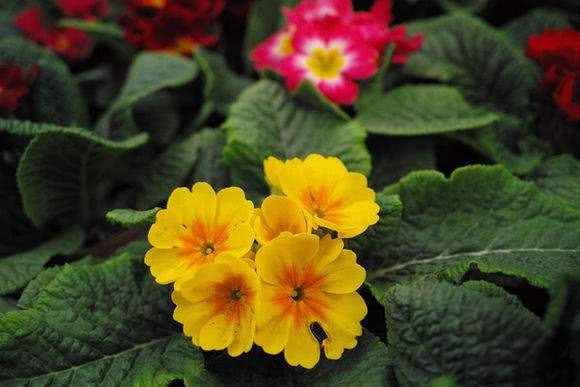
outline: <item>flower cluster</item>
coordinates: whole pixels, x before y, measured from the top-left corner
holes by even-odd
[[[544,92],[552,94],[555,102],[570,120],[580,121],[580,32],[570,29],[560,31],[548,30],[539,35],[530,36],[528,43],[527,55],[538,63],[543,68],[542,88]]]
[[[148,235],[152,248],[146,253],[145,260],[157,282],[163,284],[175,283],[172,298],[176,306],[173,318],[183,325],[184,333],[191,338],[193,343],[205,350],[226,350],[231,357],[250,351],[254,343],[269,354],[283,353],[289,365],[311,368],[318,364],[322,350],[328,359],[339,359],[345,350],[354,348],[362,331],[361,322],[367,312],[365,302],[357,291],[364,281],[367,272],[356,262],[355,252],[345,249],[342,238],[358,236],[378,220],[379,207],[375,202],[375,193],[368,187],[364,175],[348,171],[338,158],[310,155],[304,160],[294,159],[283,162],[270,156],[264,163],[266,178],[276,193],[266,198],[259,209],[255,209],[240,188],[230,187],[216,192],[207,183],[196,183],[191,189],[177,188],[169,197],[166,209],[159,211]]]
[[[137,48],[153,51],[163,51],[172,52],[188,56],[192,54],[198,46],[214,45],[217,41],[216,36],[208,34],[211,24],[220,14],[224,7],[224,0],[126,0],[126,11],[119,21],[125,32],[125,38],[127,42]]]
[[[73,61],[85,59],[90,53],[93,42],[87,33],[79,29],[60,27],[44,21],[41,9],[37,6],[33,6],[22,11],[16,15],[15,24],[18,29],[31,40],[44,46],[68,59]],[[57,0],[56,4],[62,16],[80,18],[89,21],[104,15],[108,9],[108,3],[104,0]]]
[[[359,91],[356,81],[369,78],[376,72],[386,46],[390,44],[394,45],[393,63],[404,64],[409,55],[422,47],[423,39],[420,34],[409,38],[405,27],[401,26],[389,28],[391,18],[391,4],[389,0],[377,0],[368,12],[354,12],[351,0],[304,0],[293,9],[284,8],[283,12],[287,22],[286,26],[257,47],[251,55],[257,70],[271,69],[283,76],[288,87],[293,91],[305,80],[312,82],[327,98],[338,104],[352,104],[357,98]]]
[[[13,64],[0,64],[0,117],[7,117],[16,111],[19,106],[21,100],[29,91],[30,86],[37,76],[38,68],[37,66],[32,66],[26,73],[20,66]]]

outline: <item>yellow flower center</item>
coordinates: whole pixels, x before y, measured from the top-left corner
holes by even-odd
[[[334,79],[338,78],[346,63],[346,61],[340,49],[336,47],[328,49],[319,47],[314,49],[311,55],[306,62],[307,66],[315,77],[322,79]]]
[[[292,34],[290,33],[286,33],[284,34],[283,34],[276,48],[277,54],[283,57],[286,57],[292,55],[294,51],[292,44]]]
[[[215,248],[213,244],[211,243],[205,243],[202,248],[202,253],[207,256],[208,255],[212,254],[215,250]]]
[[[240,301],[243,296],[243,294],[240,289],[232,289],[230,293],[230,297],[232,301]]]
[[[305,296],[304,291],[305,290],[301,287],[296,287],[298,288],[294,288],[292,292],[291,297],[293,300],[298,302],[303,300]]]

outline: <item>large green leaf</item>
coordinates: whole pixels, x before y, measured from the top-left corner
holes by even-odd
[[[427,385],[430,380],[441,375],[450,375],[460,385],[507,385],[540,386],[539,377],[541,373],[540,354],[543,346],[549,338],[550,332],[534,314],[497,298],[488,298],[480,293],[446,283],[421,282],[411,285],[400,285],[393,288],[384,295],[385,314],[387,319],[388,347],[394,360],[394,371],[400,386],[412,386]]]
[[[50,51],[39,47],[30,42],[17,37],[11,37],[0,40],[0,62],[15,63],[27,69],[35,63],[38,67],[38,75],[31,89],[29,98],[31,103],[28,111],[23,113],[29,119],[40,122],[48,122],[63,125],[77,125],[83,123],[86,115],[85,108],[81,95],[65,63]]]
[[[533,180],[543,191],[551,194],[557,197],[570,206],[580,211],[580,162],[571,155],[562,155],[553,157],[544,161],[541,166],[534,170],[531,176]]]
[[[226,168],[222,161],[223,150],[225,143],[225,135],[221,130],[213,129],[206,129],[194,134],[172,144],[161,154],[142,172],[136,192],[136,208],[149,208],[168,198],[173,189],[183,185],[191,186],[193,182],[199,180],[206,181],[216,188],[222,188],[228,179]]]
[[[525,49],[527,46],[529,36],[542,33],[546,30],[551,29],[560,29],[569,28],[570,24],[565,14],[556,10],[541,8],[537,8],[530,11],[524,15],[512,21],[503,27],[503,29],[510,37],[516,46]]]
[[[409,136],[435,134],[484,127],[498,119],[497,115],[483,109],[470,106],[465,100],[457,88],[443,85],[410,85],[397,88],[385,94],[375,97],[360,107],[357,118],[368,132],[393,136]]]
[[[317,153],[327,156],[335,156],[340,158],[350,170],[368,174],[370,170],[370,156],[364,144],[366,134],[357,122],[346,118],[335,110],[322,103],[307,103],[303,97],[299,99],[291,95],[282,85],[270,80],[261,80],[246,90],[232,107],[230,115],[224,126],[227,131],[227,145],[224,153],[226,162],[231,166],[233,182],[256,195],[264,194],[266,190],[262,167],[263,160],[271,155],[284,159],[295,157],[303,157],[311,153]]]
[[[425,43],[421,51],[411,56],[405,67],[406,71],[414,75],[450,83],[460,86],[468,100],[502,111],[517,113],[526,113],[529,108],[531,94],[537,88],[537,68],[514,47],[505,34],[490,27],[472,17],[462,14],[453,14],[410,24],[410,29],[414,32],[422,32],[425,37]]]
[[[21,158],[17,173],[17,178],[24,208],[27,215],[38,226],[61,216],[61,223],[70,224],[79,221],[89,221],[103,204],[98,197],[121,169],[112,167],[125,153],[142,145],[147,141],[147,135],[143,134],[118,142],[104,139],[84,129],[10,120],[0,120],[0,131],[23,136],[36,136],[29,144]]]
[[[501,273],[525,279],[535,286],[548,288],[552,286],[560,273],[580,270],[580,212],[574,210],[540,191],[534,184],[521,181],[501,167],[470,166],[456,170],[448,180],[438,172],[429,171],[412,173],[397,184],[386,189],[381,195],[399,194],[404,210],[397,231],[383,234],[378,247],[374,247],[360,257],[368,272],[368,279],[374,283],[391,282],[413,275],[435,273],[458,281],[468,269],[475,268],[485,273]]]
[[[157,53],[142,53],[135,60],[129,72],[128,77],[119,95],[108,110],[99,121],[97,125],[97,131],[103,134],[108,134],[111,129],[111,122],[114,116],[125,114],[138,102],[144,98],[166,88],[176,87],[181,86],[193,80],[198,75],[198,66],[191,60],[174,55]]]
[[[55,255],[72,253],[82,245],[84,238],[84,232],[78,228],[73,228],[34,248],[26,252],[4,257],[0,257],[0,295],[7,294],[17,290],[23,287],[36,275],[43,270],[43,266]]]
[[[180,330],[172,319],[172,306],[169,295],[170,288],[157,285],[147,273],[140,256],[122,255],[97,266],[68,266],[58,272],[34,300],[30,309],[9,313],[0,317],[0,384],[13,386],[36,385],[166,385],[175,379],[183,379],[188,386],[205,384],[211,380],[203,367],[203,357],[200,351],[181,335]]]

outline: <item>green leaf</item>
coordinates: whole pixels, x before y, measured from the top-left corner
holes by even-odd
[[[471,166],[457,169],[448,180],[441,173],[428,171],[413,173],[402,179],[399,183],[384,190],[380,195],[399,194],[404,209],[401,222],[396,232],[383,233],[379,245],[364,255],[359,255],[368,272],[368,280],[377,284],[400,280],[413,275],[435,274],[459,281],[468,269],[474,267],[485,273],[501,273],[525,279],[534,286],[550,289],[561,272],[580,270],[580,214],[540,191],[534,184],[521,181],[499,166]]]
[[[269,80],[261,80],[246,90],[232,107],[230,115],[224,125],[227,131],[227,143],[224,153],[225,160],[231,168],[233,183],[247,189],[255,199],[267,191],[263,175],[262,164],[264,159],[271,155],[284,159],[295,157],[304,157],[311,153],[318,153],[327,156],[335,156],[340,158],[350,170],[368,174],[370,170],[370,156],[364,144],[366,134],[358,122],[346,118],[322,104],[308,104],[301,99],[295,98],[280,84]]]
[[[378,191],[390,184],[394,183],[404,176],[413,171],[420,170],[432,170],[436,168],[435,145],[434,139],[430,137],[401,137],[369,136],[368,146],[371,152],[373,169],[369,178],[369,185]]]
[[[143,134],[118,142],[104,139],[84,129],[10,120],[0,120],[0,132],[16,133],[22,135],[37,135],[30,143],[21,158],[17,173],[17,179],[25,212],[35,225],[41,225],[60,216],[63,224],[69,224],[79,221],[85,222],[91,219],[102,204],[97,196],[119,172],[119,168],[111,168],[125,153],[142,145],[147,141],[147,135]]]
[[[474,108],[467,103],[457,88],[443,85],[410,85],[397,88],[385,94],[376,97],[360,107],[357,118],[366,130],[372,133],[395,136],[408,136],[433,134],[479,128],[489,125],[498,119],[497,115],[493,113],[480,108]]]
[[[571,155],[559,155],[546,160],[531,174],[531,179],[545,192],[555,196],[568,205],[580,211],[580,162]]]
[[[0,258],[0,295],[4,295],[15,291],[23,287],[40,272],[42,271],[44,266],[53,256],[61,254],[70,254],[79,248],[83,243],[85,236],[83,231],[78,228],[73,228],[68,230],[48,241],[28,251],[10,256]]]
[[[147,225],[153,224],[155,221],[155,217],[160,208],[156,207],[152,209],[144,211],[138,211],[130,209],[116,209],[108,212],[106,215],[107,220],[111,223],[125,228],[129,228],[138,226]]]
[[[171,318],[173,308],[169,295],[169,287],[157,286],[147,273],[141,257],[125,254],[96,266],[65,266],[42,290],[29,309],[0,316],[0,382],[4,385],[166,385],[175,379],[183,379],[187,385],[198,385],[208,383],[211,379],[203,368],[203,357],[200,351],[181,335],[180,330]]]
[[[139,180],[139,184],[136,190],[136,198],[137,208],[149,208],[166,199],[174,189],[184,184],[190,186],[199,179],[215,185],[218,189],[228,179],[224,177],[225,167],[221,161],[225,140],[225,136],[221,130],[205,129],[171,145],[150,164],[143,172]]]
[[[503,29],[509,36],[515,45],[520,48],[525,49],[527,46],[529,36],[542,33],[546,30],[551,29],[562,29],[569,28],[570,24],[565,14],[559,11],[545,8],[536,8],[505,25]]]
[[[430,380],[441,375],[449,375],[460,385],[469,385],[475,382],[479,385],[515,385],[536,386],[541,372],[539,358],[542,347],[549,337],[549,331],[535,315],[497,298],[488,298],[480,293],[446,283],[420,282],[412,285],[399,285],[388,291],[383,300],[387,321],[388,347],[395,358],[394,371],[401,386],[427,385]]]
[[[15,310],[17,308],[15,300],[11,298],[7,297],[0,297],[0,314]]]
[[[332,360],[322,359],[318,365],[311,371],[285,365],[281,357],[274,358],[254,349],[250,354],[235,358],[221,356],[219,360],[210,359],[207,364],[212,364],[212,369],[223,385],[228,386],[267,386],[271,385],[292,386],[352,386],[362,383],[366,386],[387,386],[387,350],[385,346],[377,337],[365,330],[362,336],[358,338],[358,345],[352,350],[346,350],[340,360]]]
[[[501,287],[494,284],[490,282],[479,280],[470,280],[463,283],[462,286],[470,290],[476,291],[481,293],[491,298],[498,298],[503,300],[508,303],[518,307],[524,308],[524,307],[518,297],[512,294],[505,290]]]
[[[30,281],[24,289],[18,301],[17,305],[19,309],[27,309],[32,308],[33,304],[38,297],[42,292],[44,288],[48,286],[58,274],[66,266],[53,266],[39,273],[35,278]]]
[[[123,30],[116,24],[103,22],[96,20],[86,21],[79,19],[61,19],[58,24],[63,27],[78,29],[86,32],[97,38],[106,39],[112,39],[119,40],[123,38]]]
[[[411,56],[405,67],[405,71],[416,76],[434,79],[460,86],[465,96],[469,101],[502,111],[517,113],[527,113],[530,107],[530,96],[537,87],[538,74],[535,65],[513,46],[505,34],[492,28],[472,17],[462,14],[454,14],[409,24],[410,31],[424,33],[425,42],[421,51]]]
[[[228,114],[231,104],[233,104],[244,89],[251,85],[254,82],[249,78],[239,75],[229,68],[224,57],[216,53],[199,48],[196,52],[194,58],[204,75],[205,81],[204,90],[205,102],[208,106],[205,108],[209,112],[215,110],[224,115]]]
[[[297,0],[258,0],[254,2],[251,13],[249,16],[244,45],[244,57],[249,58],[252,50],[259,44],[264,41],[277,30],[281,29],[285,22],[285,20],[281,12],[282,7],[294,7],[299,1]],[[248,68],[253,68],[250,63]]]
[[[129,110],[138,102],[144,98],[166,88],[176,87],[181,86],[193,80],[198,75],[198,66],[191,60],[176,55],[156,53],[141,53],[135,60],[130,70],[126,81],[119,95],[108,110],[99,121],[97,125],[97,131],[103,134],[108,134],[110,131],[111,122],[114,116],[121,115]]]
[[[84,103],[78,88],[66,64],[53,53],[18,37],[11,37],[0,40],[0,62],[15,63],[27,69],[35,63],[38,67],[38,75],[31,88],[30,94],[24,99],[30,102],[27,113],[25,118],[40,122],[47,122],[62,125],[76,125],[84,123],[86,114]]]

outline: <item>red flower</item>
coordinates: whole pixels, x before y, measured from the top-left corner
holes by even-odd
[[[74,18],[79,18],[87,20],[91,20],[105,15],[108,10],[108,5],[107,0],[56,0],[56,4],[60,9],[63,15]]]
[[[207,33],[210,25],[224,9],[224,0],[127,0],[126,5],[126,12],[121,18],[120,23],[124,27],[126,41],[133,46],[153,51],[168,51],[190,56],[196,47],[211,45],[217,43],[217,38]]]
[[[81,60],[87,57],[90,53],[92,42],[88,34],[83,31],[77,29],[56,27],[52,26],[48,27],[44,24],[41,11],[39,7],[32,7],[22,11],[16,15],[15,24],[17,28],[31,40],[36,42],[60,54],[64,57],[70,60]]]
[[[36,77],[38,70],[37,66],[32,66],[28,72],[26,72],[19,66],[12,64],[0,64],[0,117],[9,117],[19,106],[20,101],[29,91],[29,87]]]
[[[528,41],[527,55],[538,63],[544,71],[541,86],[542,90],[547,93],[552,93],[554,100],[561,110],[572,120],[580,120],[580,32],[570,29],[565,29],[560,31],[548,30],[539,35],[531,36]]]

